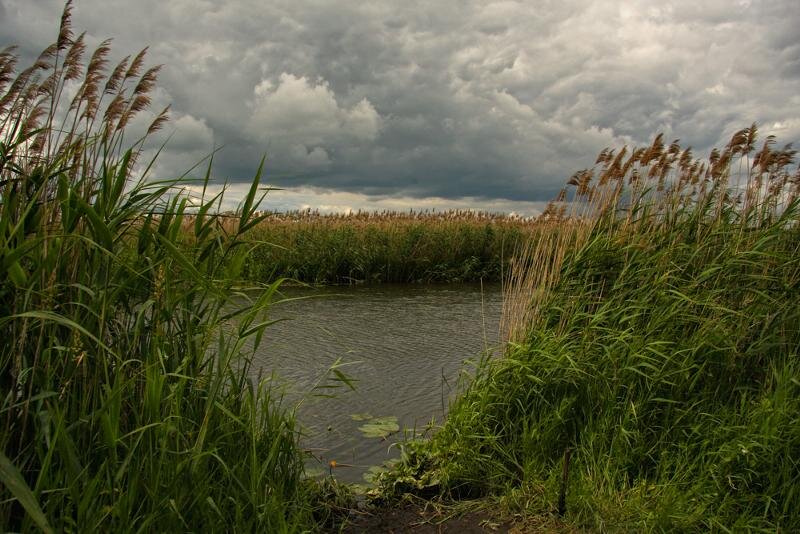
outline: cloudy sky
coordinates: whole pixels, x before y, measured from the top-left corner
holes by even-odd
[[[389,1],[215,0],[76,0],[73,28],[86,31],[90,45],[112,36],[117,58],[149,45],[149,62],[165,64],[153,108],[172,104],[171,140],[156,169],[162,175],[180,173],[221,145],[215,160],[215,176],[231,181],[231,201],[244,190],[262,155],[267,154],[267,182],[288,189],[271,195],[267,208],[319,207],[330,210],[469,207],[534,214],[574,171],[591,165],[602,147],[645,143],[657,132],[679,139],[701,154],[753,121],[783,142],[800,142],[800,4],[797,0],[583,1]],[[18,44],[23,55],[32,55],[54,40],[63,3],[58,0],[0,0],[0,46]]]

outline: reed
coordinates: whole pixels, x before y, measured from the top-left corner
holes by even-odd
[[[530,518],[565,511],[566,526],[606,531],[793,531],[800,528],[800,389],[798,361],[800,350],[800,224],[800,171],[791,168],[795,153],[789,145],[778,150],[771,136],[757,145],[756,125],[737,132],[727,145],[700,162],[675,141],[666,147],[660,135],[648,147],[602,152],[595,168],[577,173],[547,212],[557,234],[534,239],[516,262],[506,322],[510,340],[504,357],[485,361],[460,399],[452,407],[445,425],[431,441],[408,443],[403,468],[383,481],[387,493],[423,487],[451,496],[492,496],[508,511]]]
[[[0,52],[0,335],[0,520],[1,530],[86,531],[296,531],[314,526],[312,488],[301,481],[303,456],[298,448],[292,415],[282,408],[280,396],[268,382],[252,380],[248,360],[268,323],[265,316],[281,281],[262,288],[254,299],[239,282],[248,251],[244,235],[264,219],[257,215],[260,169],[230,229],[208,215],[220,197],[201,198],[190,228],[195,247],[182,247],[188,201],[180,179],[153,181],[146,176],[153,161],[141,161],[146,139],[167,121],[167,109],[155,115],[144,138],[128,140],[132,119],[147,109],[159,67],[145,67],[145,50],[110,67],[108,41],[87,56],[83,35],[72,34],[70,2],[66,4],[57,41],[45,49],[32,66],[18,72],[13,47]]]
[[[482,212],[462,211],[428,212],[362,212],[325,215],[310,211],[269,215],[246,236],[257,244],[244,270],[251,279],[267,282],[278,277],[288,277],[305,282],[321,284],[339,284],[397,282],[408,283],[500,281],[514,250],[534,231],[537,225],[534,220]]]

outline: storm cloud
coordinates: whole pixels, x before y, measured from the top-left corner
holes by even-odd
[[[784,142],[800,140],[800,5],[794,0],[675,2],[506,1],[348,2],[146,0],[131,2],[79,0],[74,9],[74,27],[86,30],[91,43],[113,36],[115,54],[127,54],[149,45],[149,62],[165,64],[154,106],[172,104],[171,141],[156,170],[165,175],[183,172],[216,147],[224,146],[215,157],[215,176],[235,183],[250,180],[262,154],[267,154],[267,181],[298,190],[311,207],[315,191],[330,204],[337,193],[350,204],[369,208],[369,198],[386,207],[393,197],[403,206],[439,199],[444,206],[531,206],[551,198],[571,173],[592,164],[597,153],[606,146],[646,143],[657,131],[682,140],[700,154],[754,121]],[[17,43],[23,54],[33,55],[53,40],[63,3],[53,0],[0,0],[0,45]]]

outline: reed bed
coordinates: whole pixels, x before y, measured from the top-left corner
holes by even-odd
[[[309,210],[279,214],[265,213],[265,219],[246,236],[257,244],[244,270],[250,279],[266,282],[283,276],[309,283],[334,284],[399,282],[408,283],[500,281],[514,250],[537,229],[536,220],[484,212],[462,211],[356,212],[348,214],[320,214]]]
[[[66,4],[57,41],[45,49],[31,67],[18,71],[13,47],[0,51],[0,338],[0,531],[249,531],[278,532],[308,529],[314,526],[313,487],[301,481],[303,457],[297,445],[293,419],[267,381],[251,380],[248,360],[268,323],[265,317],[280,281],[264,287],[253,300],[238,281],[249,250],[243,235],[264,220],[253,211],[259,200],[259,170],[231,230],[208,215],[219,198],[203,198],[190,226],[195,247],[182,247],[188,200],[181,192],[182,180],[146,180],[151,162],[141,160],[145,139],[126,139],[132,119],[148,107],[159,67],[145,67],[145,51],[111,66],[108,40],[88,55],[83,35],[72,34],[70,4]],[[166,110],[156,115],[146,135],[160,128],[168,116]],[[232,306],[233,298],[250,305]]]
[[[737,132],[728,144],[701,162],[676,141],[667,146],[660,135],[646,148],[602,151],[594,168],[576,173],[545,215],[559,230],[531,241],[528,249],[517,258],[507,311],[518,316],[504,319],[510,341],[504,357],[484,361],[473,381],[452,407],[442,430],[430,441],[407,444],[404,466],[383,480],[386,492],[422,489],[451,496],[493,496],[506,510],[526,517],[561,516],[561,526],[607,531],[795,531],[800,529],[800,279],[800,171],[792,167],[795,153],[791,146],[777,147],[772,136],[758,143],[756,125]]]

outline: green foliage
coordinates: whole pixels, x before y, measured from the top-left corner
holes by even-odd
[[[0,54],[0,338],[0,521],[3,530],[108,531],[297,531],[314,526],[310,489],[302,483],[303,459],[292,420],[267,382],[253,383],[248,360],[269,322],[264,318],[281,280],[260,289],[256,298],[239,284],[240,258],[246,259],[248,249],[242,235],[260,220],[254,210],[259,198],[259,172],[238,215],[239,227],[230,233],[208,214],[220,197],[194,199],[199,208],[192,218],[193,247],[183,244],[188,198],[180,192],[182,180],[146,181],[141,173],[153,165],[137,166],[144,138],[125,148],[122,135],[131,118],[146,107],[157,69],[142,70],[143,53],[106,73],[107,42],[102,44],[82,70],[83,37],[72,37],[68,4],[57,43],[45,50],[35,65],[13,78],[16,58],[10,49]],[[78,82],[80,89],[70,106],[60,105],[65,86]],[[164,113],[151,124],[148,135],[163,123]]]
[[[613,196],[596,195],[603,200],[584,239],[566,254],[557,279],[544,296],[536,296],[537,307],[520,342],[510,344],[504,357],[486,362],[463,396],[453,405],[443,429],[429,442],[408,447],[404,466],[383,480],[386,492],[399,491],[434,480],[440,493],[457,496],[498,495],[509,508],[529,514],[553,513],[560,489],[565,451],[571,450],[566,518],[576,526],[604,530],[640,531],[737,530],[800,530],[800,312],[800,206],[791,188],[756,191],[750,203],[742,204],[720,180],[708,190],[680,191],[624,194],[621,186]],[[799,175],[787,175],[773,166],[774,180],[795,188]]]

